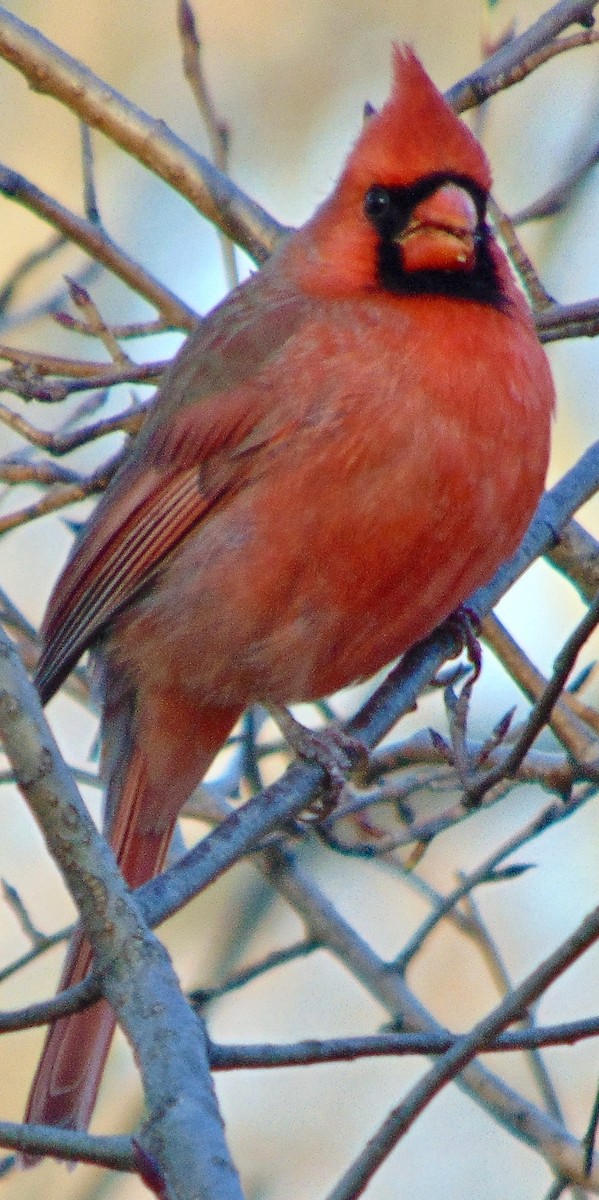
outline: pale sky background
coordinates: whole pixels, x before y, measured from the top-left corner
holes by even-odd
[[[388,93],[392,39],[411,42],[439,86],[447,87],[480,62],[481,38],[495,35],[513,19],[521,30],[546,6],[505,0],[490,10],[479,0],[272,0],[194,0],[216,107],[232,126],[231,172],[239,184],[284,222],[300,223],[329,190],[360,125],[364,100],[379,104]],[[234,1150],[250,1197],[297,1200],[324,1195],[423,1066],[416,1060],[228,1076],[218,1084]],[[182,73],[172,0],[24,0],[7,6],[204,152],[208,145]],[[526,204],[563,176],[580,151],[596,142],[599,119],[599,51],[597,47],[560,58],[487,107],[484,140],[494,168],[497,200],[509,211]],[[461,1198],[523,1200],[544,1196],[550,1177],[538,1160],[453,1089],[443,1093],[369,1186],[368,1200]],[[113,236],[202,313],[226,290],[217,240],[201,216],[100,136],[94,136],[101,215]],[[590,809],[533,845],[535,869],[515,883],[487,890],[480,901],[516,978],[563,939],[596,900],[596,822]],[[268,1040],[374,1031],[384,1018],[375,1004],[322,955],[261,982],[221,1004],[211,1017],[212,1032],[225,1040]],[[82,203],[77,122],[57,104],[30,91],[19,74],[0,60],[0,159],[76,210]],[[207,983],[221,969],[246,905],[262,903],[249,868],[242,868],[171,924],[166,936],[186,984]],[[327,891],[382,952],[394,955],[426,910],[418,900],[365,865],[326,856],[314,868]],[[597,179],[591,177],[567,216],[525,237],[551,293],[566,301],[598,294]],[[0,874],[20,888],[39,923],[49,932],[73,911],[20,798],[7,787],[0,789]],[[550,351],[560,397],[551,478],[556,479],[599,434],[598,344],[578,340]],[[503,602],[501,616],[544,672],[583,608],[571,589],[542,564]],[[448,1024],[464,1027],[494,1002],[494,991],[465,940],[444,936],[413,974],[423,997]],[[69,538],[57,519],[5,538],[0,549],[1,583],[37,622]],[[437,887],[450,887],[457,869],[472,866],[535,810],[539,798],[520,790],[491,820],[478,818],[430,850],[422,871]],[[62,1200],[138,1200],[148,1194],[137,1181],[80,1168],[71,1174],[51,1163],[0,1185],[11,1200],[60,1196]],[[592,1043],[553,1053],[566,1111],[577,1133],[584,1129],[597,1078],[597,1050]],[[0,1041],[0,1117],[19,1120],[40,1040],[35,1032]],[[596,1007],[599,959],[595,952],[554,988],[542,1009],[546,1021],[583,1015]],[[25,252],[44,241],[44,228],[29,213],[1,197],[0,282]],[[133,1075],[124,1044],[118,1045],[94,1128],[119,1132],[134,1121],[122,1080]],[[49,709],[70,759],[85,764],[94,730],[75,705],[60,699]],[[476,695],[474,730],[486,732],[517,696],[491,663]],[[59,967],[58,951],[2,990],[1,1008],[51,994]],[[268,923],[260,920],[245,955],[248,961],[298,936],[297,921],[279,906]],[[112,320],[132,320],[144,315],[139,303],[105,277],[91,288],[95,299]],[[0,335],[58,352],[74,349],[68,336],[47,322]],[[27,947],[10,911],[0,908],[0,967]],[[532,1096],[535,1090],[517,1063],[503,1060],[500,1069]],[[48,285],[82,262],[74,253],[44,272]],[[26,415],[51,425],[56,414],[32,404]],[[0,429],[1,453],[16,444]],[[176,347],[173,336],[161,342],[160,354]],[[597,505],[587,515],[597,533]]]

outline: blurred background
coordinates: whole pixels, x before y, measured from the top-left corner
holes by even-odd
[[[365,99],[378,106],[389,92],[391,41],[410,42],[441,89],[449,86],[479,63],[486,47],[512,26],[521,31],[547,7],[541,3],[467,0],[337,0],[194,0],[208,80],[217,109],[231,129],[230,170],[235,180],[282,222],[301,223],[329,190],[360,125]],[[219,1096],[248,1197],[293,1200],[325,1194],[422,1068],[421,1059],[265,1072],[237,1072],[218,1079]],[[182,73],[174,0],[23,0],[8,7],[204,153],[208,141]],[[559,57],[473,117],[493,164],[496,199],[509,212],[518,211],[563,178],[599,139],[599,50],[595,47]],[[551,1177],[542,1162],[452,1087],[437,1099],[373,1180],[367,1194],[375,1200],[401,1196],[522,1200],[545,1195]],[[219,246],[212,228],[185,202],[99,135],[93,135],[100,212],[111,235],[200,313],[208,310],[227,291]],[[480,906],[514,979],[518,979],[562,940],[597,899],[597,816],[589,807],[533,844],[535,870],[479,893]],[[376,1031],[386,1016],[330,957],[321,954],[270,974],[211,1008],[210,1032],[223,1041],[282,1040]],[[228,971],[300,936],[299,920],[268,893],[248,865],[238,868],[165,928],[164,935],[185,986],[208,986]],[[18,73],[0,60],[0,159],[76,211],[83,211],[78,123],[60,104],[32,92]],[[429,909],[421,897],[370,865],[312,851],[309,868],[343,913],[383,956],[394,956]],[[552,296],[567,302],[599,293],[598,180],[591,172],[565,215],[524,229],[524,240]],[[27,810],[12,786],[0,787],[0,875],[16,886],[35,922],[48,933],[72,918],[72,907]],[[465,1029],[494,1003],[497,993],[479,956],[463,937],[445,930],[418,960],[409,980],[440,1021]],[[573,589],[542,563],[502,603],[499,615],[545,674],[583,609]],[[560,400],[550,480],[555,481],[599,434],[596,388],[599,344],[578,340],[550,348]],[[5,536],[0,544],[0,584],[36,624],[71,540],[63,517],[52,517]],[[502,807],[437,840],[418,869],[434,887],[445,890],[539,808],[539,795],[520,787]],[[138,1181],[81,1167],[72,1173],[48,1161],[39,1170],[0,1181],[10,1200],[60,1196],[62,1200],[133,1200],[147,1194]],[[596,1045],[588,1043],[547,1053],[569,1125],[578,1136],[586,1127],[599,1067]],[[0,1040],[0,1116],[19,1120],[42,1037],[35,1030]],[[93,1129],[120,1132],[138,1120],[135,1072],[122,1038],[113,1053]],[[599,956],[595,949],[549,992],[540,1013],[545,1022],[581,1017],[596,1010]],[[0,284],[27,252],[47,241],[44,225],[18,205],[0,197]],[[471,732],[484,737],[507,708],[521,697],[487,654],[484,676],[476,691]],[[94,722],[73,701],[57,698],[49,710],[69,761],[85,767],[93,754]],[[59,353],[96,356],[49,319],[6,320],[0,340]],[[0,1004],[4,1010],[53,993],[63,951],[56,949],[4,984]],[[150,310],[105,273],[88,284],[107,321],[144,320]],[[41,289],[61,291],[61,274],[81,271],[82,255],[70,250],[47,264],[20,296],[16,312],[34,311]],[[0,906],[0,968],[25,952],[29,944],[10,906]],[[527,1095],[539,1099],[527,1069],[515,1055],[492,1065]],[[402,733],[443,719],[432,702],[404,724]],[[33,402],[25,413],[48,429],[65,415]],[[143,354],[170,355],[182,339],[165,334]],[[25,488],[2,499],[3,511],[36,495]],[[21,444],[0,425],[0,455]],[[87,449],[73,461],[91,468],[101,451]],[[589,505],[582,519],[597,534],[597,503]],[[591,661],[598,651],[591,641],[581,661]],[[86,797],[98,812],[97,792],[88,787]],[[89,511],[83,504],[70,515],[79,520]],[[124,400],[115,388],[114,411]]]

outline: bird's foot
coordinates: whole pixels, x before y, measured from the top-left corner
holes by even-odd
[[[482,668],[482,651],[478,635],[480,631],[481,618],[474,610],[465,605],[460,605],[447,619],[447,624],[453,630],[465,649],[469,662],[473,669],[473,674],[469,682],[470,688],[479,678]]]
[[[332,803],[336,803],[339,795],[350,776],[364,773],[369,763],[369,756],[365,745],[358,739],[348,734],[336,724],[330,724],[321,730],[312,730],[301,724],[285,707],[270,703],[267,710],[280,729],[290,747],[300,759],[320,766],[326,773],[329,781]]]
[[[471,769],[470,758],[467,743],[467,726],[470,700],[473,688],[481,673],[482,667],[482,649],[477,635],[480,629],[480,618],[476,612],[461,604],[447,619],[446,624],[465,650],[472,670],[468,675],[459,693],[455,691],[454,685],[459,674],[443,683],[446,710],[452,745],[448,745],[443,737],[435,731],[431,730],[431,734],[438,748],[455,769],[459,780],[466,793],[470,783]]]

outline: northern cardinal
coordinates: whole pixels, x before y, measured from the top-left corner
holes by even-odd
[[[375,672],[431,631],[517,548],[540,496],[546,472],[554,394],[550,373],[525,302],[485,218],[491,174],[482,148],[442,98],[411,50],[395,48],[392,97],[365,124],[332,194],[301,229],[282,243],[261,271],[237,288],[191,335],[167,374],[150,416],[74,550],[49,603],[36,685],[45,703],[87,647],[93,647],[103,667],[103,768],[107,788],[105,828],[126,880],[133,889],[161,870],[178,813],[246,706],[256,701],[283,705],[322,696]],[[81,1014],[58,1020],[49,1032],[30,1097],[26,1120],[80,1128],[88,1125],[114,1027],[113,1012],[103,1000]],[[86,976],[92,956],[81,932],[72,941],[60,987],[66,988]]]

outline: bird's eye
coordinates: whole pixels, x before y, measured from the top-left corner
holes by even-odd
[[[364,214],[371,220],[377,221],[384,217],[389,213],[391,206],[391,197],[388,189],[381,186],[373,186],[366,194],[364,201]]]

